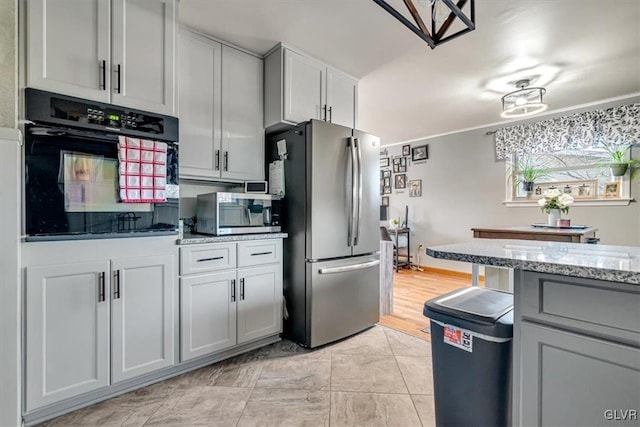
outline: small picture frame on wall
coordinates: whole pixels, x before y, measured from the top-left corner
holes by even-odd
[[[400,162],[398,168],[398,172],[403,173],[407,171],[407,166],[406,159],[407,158],[404,157],[400,158]]]
[[[389,206],[389,197],[387,196],[383,196],[381,201],[381,205],[384,206]]]
[[[411,150],[411,146],[408,144],[402,146],[402,155],[405,156],[405,157],[410,155]]]
[[[385,157],[380,159],[380,167],[388,167],[390,166],[389,157]]]
[[[392,190],[390,186],[388,187],[383,187],[383,191],[382,194],[391,194],[392,192]]]
[[[383,176],[383,178],[390,178],[391,176],[391,171],[389,170],[384,170],[383,173],[384,171]]]
[[[393,173],[396,174],[394,173],[398,173],[400,172],[399,167],[400,169],[400,165],[394,163],[393,166]]]
[[[390,177],[386,177],[388,178],[384,178],[384,187],[390,187],[391,183],[390,185]]]
[[[412,161],[428,160],[428,145],[421,145],[423,146],[418,146],[413,148],[412,151]]]
[[[606,198],[619,198],[620,196],[620,183],[618,182],[608,182],[610,183],[605,183],[603,189],[603,197]]]
[[[422,180],[410,180],[409,183],[409,197],[421,197],[422,195]]]
[[[396,174],[394,178],[394,188],[397,189],[405,189],[406,187],[406,174]]]

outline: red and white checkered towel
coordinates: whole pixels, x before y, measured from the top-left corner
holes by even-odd
[[[166,202],[166,196],[165,191],[167,170],[166,166],[167,152],[167,147],[166,143],[123,136],[119,136],[119,176],[120,198],[122,203],[135,203]]]

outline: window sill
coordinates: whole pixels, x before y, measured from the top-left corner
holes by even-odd
[[[615,198],[610,199],[576,199],[571,206],[626,206],[636,199],[630,198]],[[507,207],[523,207],[538,206],[537,202],[538,198],[530,198],[532,199],[512,200],[508,200],[501,202]]]

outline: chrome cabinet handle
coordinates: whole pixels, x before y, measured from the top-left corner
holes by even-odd
[[[228,157],[229,159],[228,151],[225,151],[224,154],[224,171],[228,171]]]
[[[102,60],[100,61],[100,65],[99,67],[101,71],[101,80],[100,87],[102,90],[106,90],[106,60]]]
[[[274,253],[271,251],[267,252],[252,253],[251,256],[253,256],[268,255]]]
[[[244,279],[245,278],[241,278],[240,281],[240,300],[244,300],[245,298],[245,289],[244,284],[245,286]]]
[[[117,78],[117,82],[116,93],[120,94],[121,92],[121,64],[117,64],[116,70]]]
[[[121,294],[120,293],[120,272],[119,270],[115,270],[113,274],[114,274],[114,289],[113,298],[114,300],[119,299],[120,299]]]
[[[217,256],[219,257],[215,257],[199,259],[198,258],[197,262],[204,262],[208,261],[219,260],[225,258],[222,256]]]
[[[220,150],[216,150],[215,153],[215,170],[220,170]]]
[[[236,284],[236,280],[234,279],[232,280],[231,281],[231,302],[235,302],[236,300],[236,290],[235,292]]]
[[[323,121],[327,121],[327,106],[325,103],[324,106],[320,109],[322,109],[324,113],[324,117],[322,119]]]
[[[332,123],[332,107],[329,107],[329,122]]]
[[[105,300],[105,272],[100,272],[98,275],[98,302],[104,302]]]

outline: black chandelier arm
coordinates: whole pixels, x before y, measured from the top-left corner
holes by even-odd
[[[372,0],[377,4],[393,16],[422,39],[433,49],[435,48],[435,43],[433,39],[429,36],[421,31],[406,18],[387,3],[383,0]]]
[[[434,3],[432,9],[430,17],[432,32],[429,32],[422,17],[421,17],[412,0],[402,0],[417,24],[417,26],[406,17],[395,9],[384,0],[372,0],[417,35],[423,40],[433,49],[439,44],[458,37],[471,31],[475,30],[475,0],[458,0],[456,5],[453,0],[438,0],[448,7],[451,11],[441,27],[437,29],[433,14]],[[444,36],[457,17],[467,27],[454,34]],[[462,9],[468,1],[470,5],[470,18],[465,14]]]
[[[472,19],[469,19],[464,13],[458,6],[454,4],[452,0],[439,0],[447,5],[450,9],[468,28],[471,31],[475,29],[474,14],[474,2],[475,1],[471,0]]]

